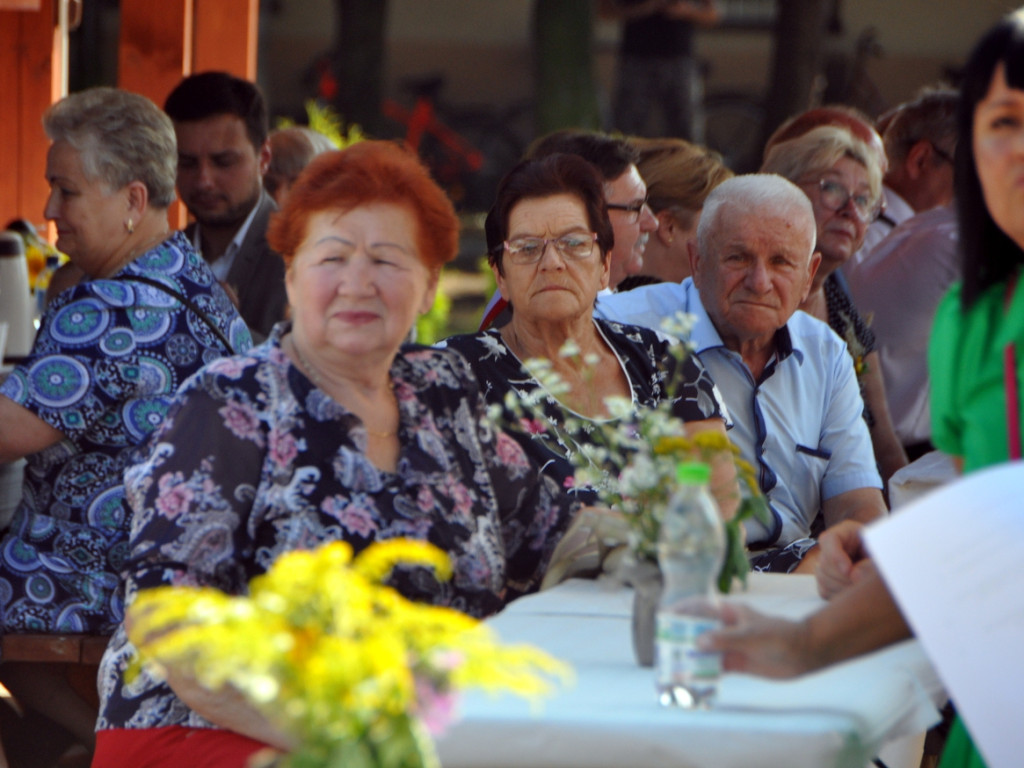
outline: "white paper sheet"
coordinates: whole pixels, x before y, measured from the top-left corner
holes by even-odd
[[[935,666],[990,768],[1019,768],[1024,762],[1024,591],[1021,570],[1024,559],[1024,462],[1014,462],[974,473],[916,501],[865,532],[866,544],[903,612]]]

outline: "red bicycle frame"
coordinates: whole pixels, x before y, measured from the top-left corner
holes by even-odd
[[[484,159],[482,153],[453,130],[437,119],[433,103],[426,97],[418,96],[411,111],[392,99],[385,99],[382,103],[382,111],[385,116],[406,126],[405,145],[418,154],[422,138],[426,135],[430,135],[437,139],[456,160],[461,160],[470,171],[478,171],[483,165]]]

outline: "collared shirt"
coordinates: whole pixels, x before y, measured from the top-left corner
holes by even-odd
[[[931,439],[927,351],[936,308],[953,283],[960,278],[960,261],[958,251],[958,226],[954,206],[945,206],[921,213],[907,220],[875,247],[850,278],[849,287],[856,305],[864,316],[871,315],[890,414],[897,437],[905,446]]]
[[[260,197],[256,202],[225,251],[220,257],[207,262],[218,281],[225,282],[236,257],[260,206]],[[201,224],[197,222],[193,232],[193,248],[202,256]],[[265,190],[261,191],[261,195],[266,194]]]
[[[757,381],[738,353],[728,350],[704,308],[691,277],[678,284],[665,282],[599,299],[596,316],[658,329],[662,320],[682,310],[697,318],[689,339],[725,399],[734,426],[729,435],[745,459],[755,467],[761,489],[766,493],[775,522],[770,527],[749,519],[746,524],[749,544],[781,546],[808,535],[824,500],[861,487],[882,488],[868,431],[862,417],[863,406],[851,359],[841,339],[826,324],[798,310],[776,334],[776,352]]]

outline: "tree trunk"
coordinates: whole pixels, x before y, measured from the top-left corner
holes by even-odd
[[[818,82],[825,32],[825,22],[831,5],[830,0],[777,0],[777,14],[774,33],[773,69],[769,94],[766,106],[766,119],[763,128],[763,139],[767,139],[771,132],[788,117],[807,109],[811,104]]]
[[[333,59],[338,86],[335,106],[347,125],[356,124],[369,134],[377,133],[380,125],[380,104],[382,99],[387,19],[387,0],[335,0],[335,49]]]
[[[539,136],[561,128],[600,129],[601,123],[593,65],[594,8],[592,0],[535,0],[532,23],[535,61],[536,128]]]

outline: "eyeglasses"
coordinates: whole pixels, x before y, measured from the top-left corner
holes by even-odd
[[[523,237],[504,242],[504,248],[511,262],[518,265],[529,265],[537,262],[542,258],[548,244],[552,244],[563,257],[568,260],[579,260],[586,259],[592,254],[597,237],[596,233],[571,233],[555,238]]]
[[[627,204],[611,203],[606,204],[607,209],[612,210],[619,210],[627,213],[632,223],[638,222],[642,212],[649,202],[649,198],[645,197],[643,200],[631,202]]]
[[[821,179],[819,183],[822,205],[833,211],[840,211],[852,200],[857,216],[862,222],[870,224],[878,218],[883,208],[881,199],[873,201],[870,195],[862,193],[852,193],[839,182],[828,179]]]

